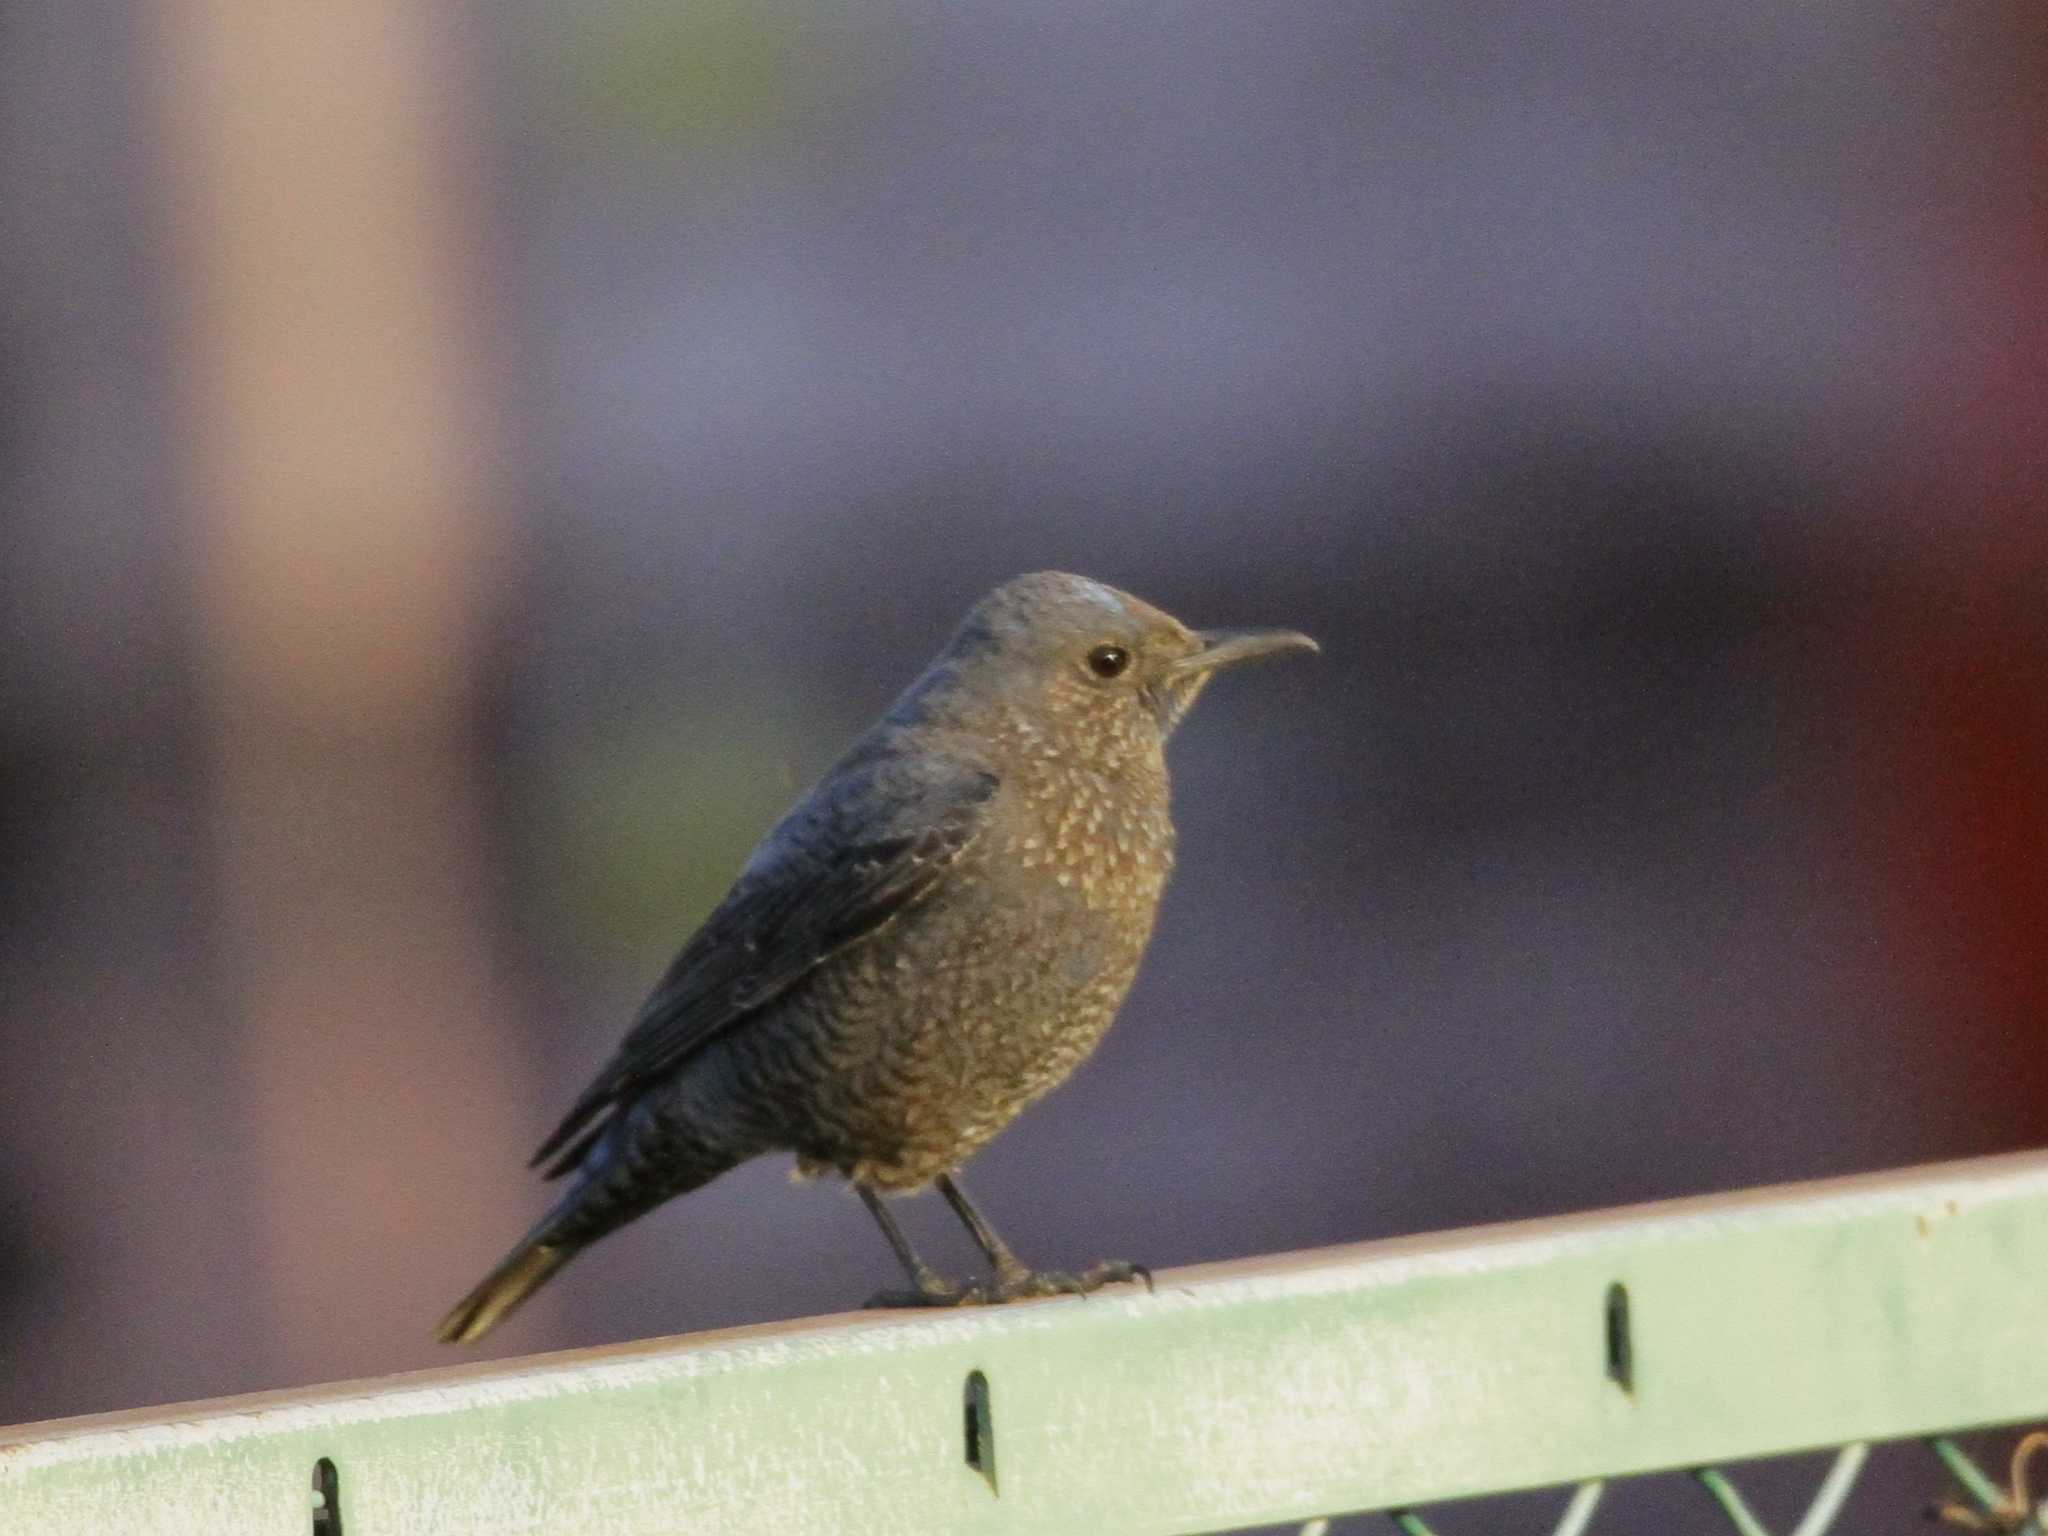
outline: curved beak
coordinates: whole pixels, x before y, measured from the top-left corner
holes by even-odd
[[[1292,651],[1319,652],[1319,645],[1305,634],[1285,629],[1245,629],[1241,630],[1207,630],[1196,632],[1202,648],[1172,663],[1166,670],[1169,680],[1178,682],[1241,663]]]

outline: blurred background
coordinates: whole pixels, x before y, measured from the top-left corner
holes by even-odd
[[[2038,6],[1651,4],[797,0],[374,0],[312,8],[227,0],[15,0],[0,18],[0,1414],[0,1423],[430,1365],[429,1326],[546,1203],[522,1165],[764,827],[921,666],[981,590],[1023,569],[1067,567],[1131,588],[1197,624],[1292,624],[1324,641],[1321,661],[1237,676],[1211,691],[1175,744],[1181,864],[1145,974],[1096,1061],[979,1158],[967,1182],[1027,1258],[1176,1264],[2029,1146],[2048,1122],[2048,27]],[[763,1161],[603,1244],[487,1344],[505,1354],[844,1309],[894,1275],[858,1201]],[[921,1201],[906,1217],[948,1268],[967,1267],[946,1215]]]

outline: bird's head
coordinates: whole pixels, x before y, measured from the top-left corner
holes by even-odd
[[[1079,750],[1153,749],[1166,738],[1216,670],[1288,651],[1316,651],[1315,641],[1289,630],[1196,630],[1135,596],[1090,579],[1058,572],[1041,572],[1013,579],[990,592],[973,609],[946,653],[962,685],[976,697],[1045,722]]]

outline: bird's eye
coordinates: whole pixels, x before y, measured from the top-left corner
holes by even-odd
[[[1125,648],[1115,644],[1102,644],[1090,651],[1087,658],[1087,666],[1096,676],[1106,679],[1115,678],[1127,670],[1131,660],[1131,653]]]

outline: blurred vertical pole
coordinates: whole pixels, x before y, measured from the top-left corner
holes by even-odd
[[[264,1251],[248,1256],[272,1299],[276,1366],[294,1380],[416,1363],[440,1307],[531,1215],[520,1180],[518,1057],[489,967],[471,713],[496,551],[471,223],[445,12],[412,0],[153,0],[178,313],[173,338],[191,586],[211,739],[208,761],[229,968],[244,1010],[252,1190]]]

